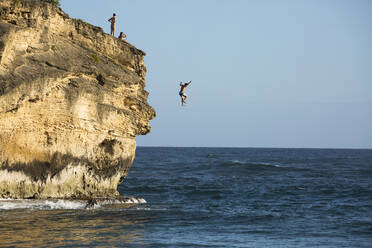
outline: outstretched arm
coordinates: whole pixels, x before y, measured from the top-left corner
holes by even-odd
[[[188,86],[191,82],[191,79],[187,84]]]

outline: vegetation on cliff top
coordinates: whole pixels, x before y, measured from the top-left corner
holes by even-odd
[[[50,3],[58,7],[60,7],[60,3],[59,0],[42,0],[40,1]]]
[[[60,7],[60,3],[59,0],[40,0],[40,2],[44,2],[52,4],[58,7]],[[16,6],[17,5],[20,3],[20,0],[13,0],[13,2]]]

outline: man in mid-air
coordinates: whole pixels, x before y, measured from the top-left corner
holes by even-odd
[[[188,97],[185,93],[184,94],[185,90],[187,87],[191,82],[190,80],[188,83],[184,83],[184,85],[181,81],[180,84],[180,88],[181,86],[179,93],[179,94],[181,98],[182,105],[183,107],[186,102],[186,100]]]

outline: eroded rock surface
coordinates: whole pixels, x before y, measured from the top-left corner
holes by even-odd
[[[144,53],[130,44],[104,33],[102,29],[78,20],[71,19],[61,10],[52,5],[38,1],[15,0],[1,0],[0,5],[0,198],[78,198],[110,196],[118,195],[117,186],[125,177],[134,159],[136,145],[135,136],[150,132],[149,120],[155,117],[155,112],[147,103],[148,93],[144,90],[146,68],[143,61]]]

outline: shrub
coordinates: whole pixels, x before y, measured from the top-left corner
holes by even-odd
[[[93,54],[91,56],[95,61],[97,64],[99,61],[99,59],[97,55]]]
[[[53,4],[54,5],[58,7],[60,7],[60,3],[59,0],[42,0],[42,1]]]
[[[81,19],[74,19],[77,21],[83,24],[88,25],[90,24]]]

